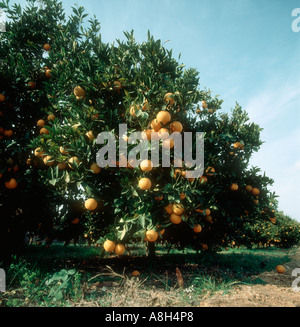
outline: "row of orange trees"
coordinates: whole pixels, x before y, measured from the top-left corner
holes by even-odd
[[[33,230],[46,238],[49,245],[53,239],[69,240],[82,237],[90,243],[100,242],[108,252],[124,253],[126,244],[133,242],[146,242],[152,245],[161,240],[180,246],[192,246],[205,251],[215,251],[227,246],[246,232],[246,228],[275,217],[271,203],[274,196],[267,188],[273,181],[260,172],[259,168],[249,166],[249,158],[262,144],[259,125],[249,121],[247,113],[237,104],[230,114],[221,111],[222,100],[208,90],[200,88],[198,72],[192,68],[187,69],[172,57],[172,52],[149,34],[146,42],[136,43],[133,33],[125,33],[125,41],[117,40],[114,45],[102,43],[98,19],[89,20],[88,28],[83,22],[86,16],[82,7],[73,8],[73,14],[66,19],[61,2],[54,0],[30,1],[23,11],[19,5],[10,6],[4,2],[0,3],[12,20],[7,25],[7,32],[0,35],[1,75],[0,93],[1,131],[1,200],[3,241],[18,239],[28,230]],[[105,130],[118,134],[119,124],[127,124],[128,134],[121,136],[131,150],[137,144],[130,144],[130,135],[139,130],[145,139],[151,141],[151,132],[157,132],[161,149],[170,149],[170,167],[153,167],[150,156],[137,167],[132,167],[125,157],[117,157],[109,161],[117,167],[98,167],[96,157],[101,146],[96,142],[97,135]],[[204,132],[205,167],[203,177],[195,179],[185,177],[189,168],[183,157],[180,168],[174,158],[174,141],[168,136],[172,133]],[[247,240],[251,240],[251,234],[247,232]],[[195,141],[191,150],[195,154]]]

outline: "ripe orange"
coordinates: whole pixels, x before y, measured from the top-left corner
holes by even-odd
[[[203,245],[202,243],[202,247],[204,250],[208,250],[208,245],[204,243]]]
[[[205,220],[209,222],[212,222],[212,216],[208,215],[206,215]]]
[[[48,155],[49,156],[45,156],[43,159],[45,165],[50,166],[54,165],[55,161],[54,161],[53,157],[52,157]]]
[[[253,203],[257,205],[259,202],[257,199],[253,199]]]
[[[101,167],[98,166],[97,163],[94,163],[90,165],[90,170],[94,170],[92,171],[96,174],[99,174],[101,171]]]
[[[114,251],[117,255],[122,255],[125,251],[125,246],[122,244],[120,243],[116,245]]]
[[[252,190],[252,186],[250,185],[246,185],[245,189],[247,190],[245,191],[251,192]]]
[[[84,204],[86,209],[89,210],[93,211],[94,210],[97,208],[98,204],[96,200],[92,198],[90,198],[86,200]]]
[[[200,181],[201,184],[203,184],[207,183],[208,180],[206,176],[201,176]]]
[[[17,181],[13,178],[12,177],[9,181],[5,182],[5,187],[8,189],[15,189],[18,185]]]
[[[148,172],[152,170],[153,168],[153,164],[151,160],[146,160],[148,159],[144,160],[140,163],[140,167],[142,171]]]
[[[47,119],[48,121],[53,120],[55,119],[55,115],[53,114],[49,114],[47,117]]]
[[[172,106],[173,104],[174,106],[175,100],[174,95],[171,93],[166,93],[164,97],[165,102]]]
[[[182,221],[181,216],[177,215],[174,213],[173,212],[170,216],[170,221],[174,224],[178,224]]]
[[[42,157],[44,153],[44,151],[39,147],[34,150],[34,155],[38,157]]]
[[[145,235],[146,240],[149,242],[155,242],[157,239],[159,235],[157,234],[159,233],[153,230],[148,230]]]
[[[278,265],[276,266],[276,270],[278,273],[282,273],[282,275],[285,271],[285,267],[282,265]]]
[[[201,225],[197,224],[199,225],[195,225],[193,229],[193,230],[195,233],[199,233],[203,230],[202,229]]]
[[[151,188],[152,184],[150,179],[148,178],[141,178],[139,182],[139,188],[143,190],[147,190]]]
[[[239,148],[243,145],[239,142],[235,142],[233,145],[234,148]]]
[[[95,138],[92,131],[88,131],[86,134],[87,138],[88,136],[89,141],[93,141]]]
[[[108,252],[113,252],[116,246],[115,242],[108,240],[106,240],[103,245],[105,251]]]
[[[171,215],[173,212],[173,204],[170,203],[169,205],[165,207],[165,209],[167,213],[167,214]]]
[[[230,188],[231,188],[232,191],[237,191],[238,189],[238,185],[235,183],[233,183]]]
[[[36,85],[35,82],[31,81],[28,83],[28,87],[32,89],[35,89]]]
[[[51,77],[52,79],[51,70],[49,69],[47,69],[45,72],[46,77],[50,79]]]
[[[180,195],[180,200],[181,200],[185,199],[186,195],[186,194],[182,192]]]
[[[162,142],[162,146],[166,149],[170,149],[174,147],[174,139],[172,138],[166,138],[168,139],[164,139]]]
[[[59,170],[64,170],[65,168],[66,170],[67,164],[63,162],[59,162],[61,163],[57,163],[59,164],[57,165]]]
[[[257,188],[253,188],[252,190],[252,194],[256,196],[258,196],[260,194],[260,190]]]
[[[172,209],[174,214],[179,215],[177,216],[181,216],[183,214],[184,210],[184,206],[181,204],[176,204],[178,203],[174,204],[173,203]]]
[[[74,157],[76,156],[72,157],[68,160],[69,164],[69,167],[72,168],[73,168],[72,165],[73,164],[74,166],[75,162],[78,166],[81,162],[78,157]]]
[[[80,222],[79,218],[76,218],[72,220],[71,223],[75,225],[79,223]]]
[[[215,172],[215,169],[212,167],[208,166],[206,170],[206,175],[209,176],[213,176]]]
[[[135,277],[136,277],[140,276],[140,272],[136,270],[132,272],[132,276]]]
[[[147,110],[150,109],[150,106],[147,100],[143,103],[142,110],[145,111]]]
[[[49,134],[49,130],[44,127],[43,126],[40,130],[40,134]]]
[[[169,133],[168,129],[164,128],[161,128],[158,132],[158,137],[162,139],[167,139],[169,137]]]
[[[14,134],[13,130],[9,129],[11,130],[4,130],[4,136],[10,137]]]
[[[37,125],[40,127],[43,127],[45,125],[45,121],[42,119],[41,119],[37,121]]]
[[[163,195],[155,197],[156,202],[157,201],[159,201],[163,200]]]
[[[60,153],[64,155],[66,155],[70,152],[67,150],[66,151],[66,147],[65,149],[62,145],[60,148]]]
[[[83,98],[85,97],[85,90],[80,86],[76,86],[73,91],[73,92],[76,97]]]
[[[5,95],[0,93],[0,102],[4,102],[6,97],[5,96]]]
[[[171,123],[170,128],[172,132],[177,132],[181,133],[183,129],[183,128],[182,124],[178,121],[173,121],[175,122]]]
[[[156,120],[160,123],[164,125],[171,121],[171,116],[169,112],[167,111],[161,111],[157,114],[156,119]]]
[[[147,129],[143,131],[142,134],[142,139],[145,140],[150,140],[151,138],[151,129]]]
[[[43,49],[46,51],[50,51],[51,47],[50,45],[46,43],[46,44],[43,45]]]
[[[151,124],[151,128],[155,131],[153,132],[158,132],[161,128],[161,124],[157,119],[153,119],[155,120],[152,120]]]
[[[205,108],[209,108],[208,107],[207,101],[203,100],[205,101],[202,101],[202,108],[207,109]]]

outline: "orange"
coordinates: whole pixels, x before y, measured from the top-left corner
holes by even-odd
[[[162,146],[166,149],[170,149],[174,147],[174,139],[172,138],[166,138],[168,139],[164,139],[162,142]]]
[[[86,200],[84,204],[84,205],[87,210],[91,210],[92,211],[96,209],[98,205],[97,201],[95,199],[91,198],[90,198]]]
[[[61,162],[59,163],[58,164],[58,168],[59,170],[63,170],[66,169],[67,165],[65,164],[67,163]]]
[[[174,214],[177,214],[175,215],[181,216],[183,214],[184,210],[184,206],[181,204],[173,204],[172,209]]]
[[[169,112],[167,111],[161,111],[157,114],[156,119],[156,120],[160,123],[164,125],[171,121],[171,116]]]
[[[42,157],[44,153],[44,151],[39,147],[34,150],[34,155],[38,157]]]
[[[246,185],[245,189],[247,190],[245,191],[251,192],[252,190],[252,186],[250,185]]]
[[[5,95],[0,93],[0,102],[4,102],[6,97],[5,96]]]
[[[11,130],[4,130],[4,136],[10,137],[14,134],[13,130],[9,129]]]
[[[76,97],[83,98],[85,97],[85,90],[80,86],[76,86],[73,91],[73,92]]]
[[[43,45],[43,49],[46,51],[50,51],[51,47],[49,43],[48,45],[47,43]]]
[[[180,132],[178,133],[182,132],[183,128],[182,124],[178,121],[173,121],[175,122],[171,123],[170,128],[172,132]]]
[[[114,81],[114,86],[113,87],[115,91],[121,91],[119,90],[123,87],[122,86],[121,82],[117,80],[118,81]]]
[[[207,181],[208,180],[206,176],[201,176],[200,181],[201,184],[205,184]]]
[[[47,117],[47,119],[48,121],[53,120],[55,119],[55,115],[53,114],[49,114]]]
[[[162,139],[167,139],[169,137],[169,133],[168,129],[164,128],[161,128],[158,132],[158,137]]]
[[[71,223],[75,225],[79,223],[80,222],[79,218],[76,218],[72,220]]]
[[[51,71],[50,69],[47,69],[45,73],[46,77],[48,78],[52,78]]]
[[[257,199],[253,199],[253,203],[257,205],[259,202]]]
[[[92,131],[88,131],[86,134],[87,138],[88,136],[89,141],[93,141],[95,138]]]
[[[234,148],[239,148],[243,145],[239,142],[235,142],[233,145]]]
[[[202,243],[202,247],[204,250],[208,250],[208,245],[204,243],[203,245]]]
[[[132,272],[132,276],[135,277],[136,277],[140,276],[140,272],[136,270]]]
[[[45,121],[42,119],[41,119],[37,121],[37,125],[40,127],[43,127],[45,125]]]
[[[92,171],[96,174],[99,174],[101,171],[101,167],[98,166],[97,163],[94,163],[90,165],[90,170],[94,170]]]
[[[209,222],[212,222],[212,216],[208,215],[206,215],[205,220]]]
[[[163,195],[155,197],[156,202],[157,201],[159,201],[163,200]]]
[[[174,95],[172,93],[166,93],[164,97],[165,102],[172,106],[172,104],[173,106],[175,102]]]
[[[233,183],[230,188],[231,188],[232,191],[237,191],[238,189],[238,185],[235,183]]]
[[[143,131],[142,134],[142,139],[145,140],[150,140],[151,138],[151,129],[147,129]]]
[[[203,100],[205,101],[202,101],[202,108],[207,109],[205,108],[209,108],[208,107],[207,101]]]
[[[28,87],[32,89],[34,89],[36,86],[35,82],[31,81],[28,83]]]
[[[4,128],[2,127],[0,127],[0,134],[3,134],[4,132]]]
[[[276,266],[276,270],[278,273],[282,273],[282,275],[285,271],[285,267],[282,265],[278,265]]]
[[[198,224],[194,226],[193,230],[195,233],[199,233],[203,230],[202,229],[201,225]]]
[[[105,251],[109,252],[113,252],[116,246],[115,242],[108,240],[106,240],[103,245]]]
[[[45,165],[50,166],[54,165],[55,162],[54,161],[53,157],[52,157],[48,155],[49,156],[45,156],[43,159]]]
[[[18,184],[16,180],[13,178],[12,177],[9,181],[5,182],[5,187],[8,189],[14,189],[16,188]]]
[[[171,215],[173,212],[173,204],[170,203],[169,205],[165,207],[165,209],[167,213],[167,214]]]
[[[148,159],[144,160],[140,163],[140,167],[142,171],[148,172],[152,170],[153,168],[153,164],[151,160],[146,160]]]
[[[150,106],[147,100],[143,103],[142,110],[145,111],[147,110],[151,107]]]
[[[117,255],[122,255],[125,251],[125,246],[122,244],[120,243],[116,245],[114,251]]]
[[[153,230],[148,230],[145,235],[146,240],[149,242],[155,242],[157,239],[159,235],[157,234],[159,233]]]
[[[209,176],[213,176],[215,172],[215,169],[212,167],[208,166],[206,170],[206,175]]]
[[[170,216],[170,221],[174,224],[179,224],[182,220],[180,216],[175,214],[176,213],[172,213]]]
[[[70,169],[71,168],[73,168],[72,165],[73,164],[74,166],[75,162],[78,166],[79,165],[81,161],[80,161],[78,157],[72,157],[68,160],[69,164]]]
[[[153,119],[155,120],[152,120],[151,124],[151,128],[156,132],[157,132],[161,129],[161,125],[159,121],[157,119]]]
[[[49,130],[44,127],[43,126],[40,130],[40,134],[49,134]]]
[[[66,155],[70,152],[67,150],[66,151],[66,147],[65,149],[62,145],[60,148],[60,153],[64,155]]]
[[[185,193],[181,193],[180,196],[180,200],[181,200],[185,199],[186,195]]]
[[[258,196],[260,194],[260,190],[257,188],[253,188],[252,190],[252,194],[256,196]]]
[[[143,190],[147,190],[151,188],[152,184],[150,179],[148,178],[141,178],[139,182],[139,188]]]

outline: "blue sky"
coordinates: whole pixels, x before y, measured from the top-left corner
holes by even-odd
[[[70,8],[76,3],[85,7],[87,13],[91,16],[96,15],[101,24],[101,34],[104,42],[112,42],[117,38],[124,39],[123,31],[134,31],[137,42],[146,41],[148,29],[154,37],[163,41],[170,40],[164,45],[172,50],[175,58],[181,53],[180,63],[184,63],[188,67],[195,67],[200,73],[200,86],[209,88],[224,99],[223,110],[230,111],[234,106],[236,101],[248,112],[251,120],[263,127],[262,138],[265,142],[258,153],[254,155],[251,164],[259,167],[276,182],[272,188],[279,196],[279,208],[292,217],[300,221],[298,206],[300,196],[298,191],[300,179],[300,110],[300,33],[292,32],[292,9],[300,7],[299,0],[142,0],[116,0],[112,1],[102,0],[63,0],[67,13],[71,13]]]

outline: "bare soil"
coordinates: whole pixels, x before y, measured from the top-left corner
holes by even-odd
[[[269,272],[265,272],[257,276],[266,284],[246,285],[238,285],[233,287],[228,294],[217,293],[208,299],[203,300],[199,304],[200,307],[300,307],[300,292],[295,292],[292,287],[292,283],[297,277],[292,276],[293,269],[300,268],[300,250],[298,249],[291,261],[284,265],[286,269],[285,273],[279,274],[276,270]]]

